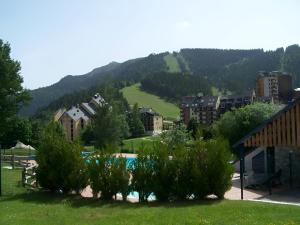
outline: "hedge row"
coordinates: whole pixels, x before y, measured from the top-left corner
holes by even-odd
[[[233,169],[229,163],[231,155],[230,154],[228,143],[222,139],[210,140],[206,141],[200,140],[196,141],[193,146],[170,149],[162,143],[158,144],[151,149],[141,149],[136,159],[129,164],[126,159],[121,157],[117,158],[112,154],[105,151],[100,151],[84,159],[80,154],[81,149],[79,143],[69,143],[65,141],[64,137],[51,132],[43,138],[43,144],[38,152],[38,161],[37,180],[41,187],[54,191],[62,191],[66,193],[73,191],[78,193],[88,185],[92,188],[94,197],[99,197],[103,199],[111,199],[119,192],[125,197],[132,191],[138,191],[140,201],[146,201],[151,194],[154,194],[157,200],[162,201],[168,201],[190,199],[204,199],[207,195],[214,194],[219,198],[223,198],[226,191],[230,188]]]

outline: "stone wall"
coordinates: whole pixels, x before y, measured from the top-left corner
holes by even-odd
[[[290,169],[289,152],[292,151],[292,171],[293,183],[296,185],[300,185],[300,149],[296,149],[280,147],[276,147],[275,150],[275,171],[278,171],[280,168],[282,171],[282,182],[285,184],[289,184],[290,174]]]

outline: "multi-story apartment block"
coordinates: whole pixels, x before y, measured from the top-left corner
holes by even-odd
[[[69,141],[74,141],[80,134],[83,129],[90,123],[90,119],[96,114],[97,108],[97,107],[101,107],[104,104],[106,104],[104,99],[98,94],[95,94],[92,98],[90,102],[86,103],[81,103],[80,105],[72,106],[71,109],[67,110],[63,109],[59,109],[56,113],[54,117],[55,121],[60,121],[63,126],[66,133],[66,136]]]
[[[291,100],[293,92],[292,85],[292,78],[289,74],[276,71],[271,72],[269,73],[264,71],[260,71],[256,80],[256,96],[259,97],[269,97],[273,98],[275,102],[283,102],[285,103]]]
[[[255,97],[255,92],[253,91],[251,91],[245,95],[237,96],[232,96],[234,95],[221,97],[220,101],[219,112],[220,115],[223,114],[229,110],[230,110],[233,108],[239,108],[252,103],[254,101]]]
[[[161,115],[156,112],[151,108],[147,108],[141,107],[139,110],[141,118],[141,120],[144,126],[145,130],[146,133],[151,134],[158,134],[162,132],[163,128],[163,119]]]
[[[222,97],[202,96],[198,97],[194,96],[188,96],[184,97],[180,105],[181,120],[186,124],[193,118],[199,123],[204,124],[210,124],[219,118],[219,116],[230,110],[234,108],[239,108],[252,103],[255,99],[255,91],[251,91],[243,96],[230,96]]]
[[[182,121],[186,124],[188,123],[190,119],[194,119],[198,122],[202,124],[210,124],[218,118],[218,110],[220,102],[220,97],[206,96],[186,96],[188,97],[184,97],[181,103],[180,108],[181,117]]]

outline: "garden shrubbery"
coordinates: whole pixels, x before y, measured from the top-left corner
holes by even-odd
[[[130,175],[127,169],[126,164],[126,158],[120,157],[116,158],[116,157],[109,153],[102,152],[98,152],[89,158],[88,165],[88,172],[90,180],[90,184],[93,191],[93,196],[97,197],[99,194],[102,199],[111,200],[118,193],[122,193],[123,199],[124,201],[129,193],[129,181]]]
[[[124,201],[131,190],[139,193],[139,201],[143,202],[147,200],[152,193],[158,201],[169,201],[197,199],[203,199],[209,195],[213,194],[222,199],[225,193],[231,187],[231,179],[233,172],[233,168],[229,163],[231,156],[228,142],[223,139],[197,140],[188,146],[180,145],[170,145],[167,143],[158,143],[150,149],[141,149],[136,159],[129,165],[126,158],[121,157],[117,157],[109,151],[105,150],[98,151],[84,159],[80,154],[81,148],[78,143],[70,143],[66,141],[60,130],[59,124],[51,123],[46,130],[43,139],[43,143],[38,152],[38,161],[37,180],[41,187],[54,191],[61,190],[65,193],[72,191],[79,192],[89,184],[92,189],[94,197],[100,197],[101,199],[110,200],[116,197],[117,193],[121,193]]]
[[[71,191],[75,191],[78,193],[87,186],[88,182],[87,169],[86,164],[81,154],[82,148],[80,144],[76,142],[72,143],[67,141],[64,135],[63,129],[59,123],[55,122],[51,122],[44,131],[42,139],[42,143],[37,152],[37,164],[38,162],[37,175],[36,173],[38,183],[42,188],[53,191],[60,191],[67,193]]]

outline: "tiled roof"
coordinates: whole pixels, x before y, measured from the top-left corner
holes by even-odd
[[[81,105],[84,110],[88,112],[87,113],[91,115],[95,115],[96,112],[95,111],[89,104],[90,103],[82,103]]]
[[[71,109],[66,112],[74,121],[77,121],[82,118],[83,119],[86,121],[90,120],[89,119],[79,107],[77,107],[73,106]]]
[[[190,107],[197,107],[202,106],[200,107],[212,106],[216,106],[216,105],[218,101],[218,97],[212,96],[188,96],[184,98],[183,99],[181,103],[183,106]]]

